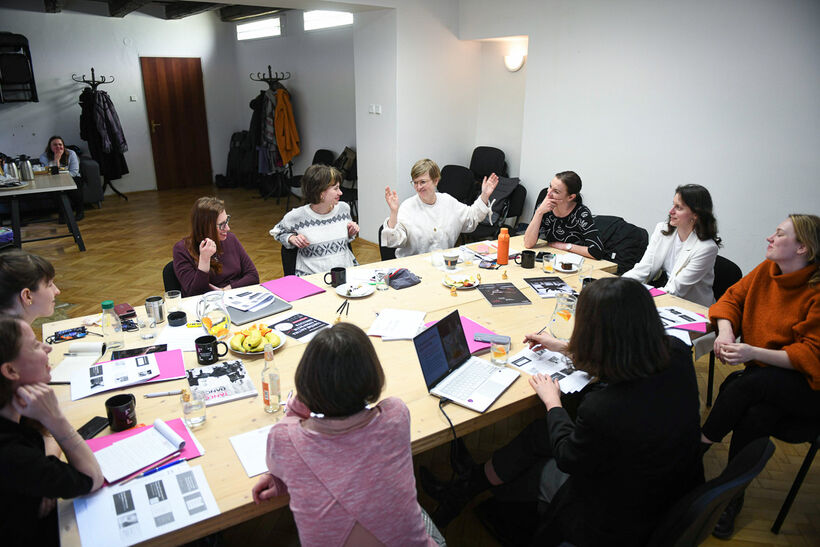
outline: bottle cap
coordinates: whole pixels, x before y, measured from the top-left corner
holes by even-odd
[[[114,305],[113,301],[111,300],[106,300],[101,303],[102,310],[113,309]]]
[[[508,228],[501,228],[500,231],[501,233],[506,234],[508,233]]]

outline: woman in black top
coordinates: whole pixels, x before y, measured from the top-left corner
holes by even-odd
[[[582,185],[580,177],[573,171],[556,173],[550,184],[548,193],[536,210],[524,236],[524,247],[531,248],[535,246],[539,238],[546,240],[549,246],[575,253],[590,258],[594,258],[590,251],[592,249],[602,252],[603,248],[593,217],[589,209],[583,205],[580,192]]]
[[[37,340],[30,326],[24,320],[0,315],[0,515],[0,536],[4,545],[59,545],[55,497],[69,498],[89,493],[101,488],[103,476],[94,454],[61,412],[55,393],[47,384],[50,380],[48,357],[51,347]],[[65,454],[68,464],[58,459],[61,452]]]
[[[440,526],[457,514],[470,497],[494,485],[494,493],[508,501],[540,501],[550,503],[536,536],[537,545],[555,545],[566,539],[575,545],[644,545],[656,524],[676,501],[703,480],[700,444],[700,421],[698,392],[690,348],[675,338],[666,337],[651,296],[641,284],[631,279],[608,278],[595,281],[582,291],[578,301],[575,328],[569,343],[538,333],[525,337],[535,351],[544,348],[572,356],[576,368],[600,379],[600,383],[588,386],[573,418],[562,406],[559,382],[541,374],[531,377],[529,382],[546,406],[546,417],[535,421],[483,465],[473,467],[465,481],[450,486],[432,480],[428,471],[421,474],[421,485],[441,502],[432,519]]]

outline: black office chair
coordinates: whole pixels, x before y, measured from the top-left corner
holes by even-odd
[[[335,153],[326,149],[318,149],[313,156],[312,165],[320,164],[321,165],[332,165],[335,158]],[[289,211],[289,203],[291,195],[300,200],[304,197],[295,193],[294,189],[301,187],[301,179],[303,175],[297,175],[289,179],[289,186],[290,186],[286,202],[286,211]]]
[[[164,286],[166,292],[172,290],[181,290],[182,287],[175,273],[173,266],[173,261],[169,261],[164,267],[162,273],[163,280]]]
[[[729,287],[738,282],[743,276],[742,272],[736,264],[727,258],[718,255],[715,260],[714,271],[713,293],[716,301],[720,299]],[[706,407],[712,406],[715,360],[715,355],[713,350],[713,346],[716,334],[712,332],[695,340],[694,344],[695,350],[695,359],[698,359],[708,348],[709,352],[709,361],[707,385],[707,396]]]
[[[387,247],[383,246],[381,242],[382,241],[381,237],[383,229],[383,225],[378,228],[378,236],[380,255],[382,261],[389,260],[396,258],[395,252],[396,250],[395,248]]]
[[[484,177],[488,176],[493,173],[500,177],[508,177],[508,171],[504,152],[497,148],[486,146],[478,146],[473,151],[469,167],[473,174],[475,182],[481,183]]]
[[[511,235],[520,235],[524,233],[529,225],[529,221],[531,220],[540,204],[546,196],[549,189],[548,187],[541,190],[538,195],[536,199],[532,214],[527,218],[528,222],[518,222],[515,226],[511,231]]]
[[[640,261],[647,248],[649,236],[647,231],[643,228],[632,224],[617,216],[599,215],[593,217],[604,248],[600,254],[594,249],[589,250],[595,259],[611,260],[619,265],[615,274],[620,275],[632,269],[636,263]]]
[[[471,206],[477,197],[476,186],[472,172],[466,167],[455,165],[445,165],[441,171],[441,178],[436,189],[440,192],[449,194],[460,202]]]
[[[798,420],[790,419],[778,424],[773,435],[776,438],[791,444],[811,443],[808,451],[776,518],[771,530],[773,534],[778,534],[785,519],[793,503],[805,477],[812,464],[820,443],[820,425],[809,420]]]
[[[749,444],[732,460],[728,463],[726,469],[717,477],[696,488],[676,503],[667,513],[655,529],[647,544],[650,547],[680,547],[698,545],[710,535],[727,504],[738,494],[744,490],[763,469],[775,450],[774,444],[767,438],[760,438]]]
[[[497,199],[493,207],[492,216],[496,217],[495,222],[490,222],[482,221],[474,231],[470,233],[463,233],[462,236],[469,241],[480,241],[497,238],[501,228],[504,227],[509,219],[517,219],[522,213],[527,191],[523,185],[517,184],[509,195],[503,198]],[[490,199],[495,199],[495,191]]]

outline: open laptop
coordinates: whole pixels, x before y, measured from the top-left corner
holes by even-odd
[[[286,301],[271,294],[273,298],[268,305],[260,309],[252,311],[243,311],[233,307],[228,306],[232,323],[238,326],[261,319],[265,317],[279,313],[291,309],[292,305]]]
[[[519,372],[507,367],[499,367],[486,360],[471,356],[457,309],[418,335],[413,340],[428,390],[435,396],[448,399],[460,405],[483,413],[519,376]]]

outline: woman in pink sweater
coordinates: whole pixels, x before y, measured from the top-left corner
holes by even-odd
[[[296,370],[295,383],[298,396],[289,402],[287,415],[274,426],[268,436],[267,459],[269,472],[262,476],[251,492],[256,503],[288,493],[302,546],[374,546],[379,545],[426,546],[443,544],[443,538],[417,502],[410,443],[410,418],[408,409],[400,399],[390,397],[374,406],[384,387],[384,374],[372,344],[364,332],[352,324],[340,323],[317,334],[307,347]]]

